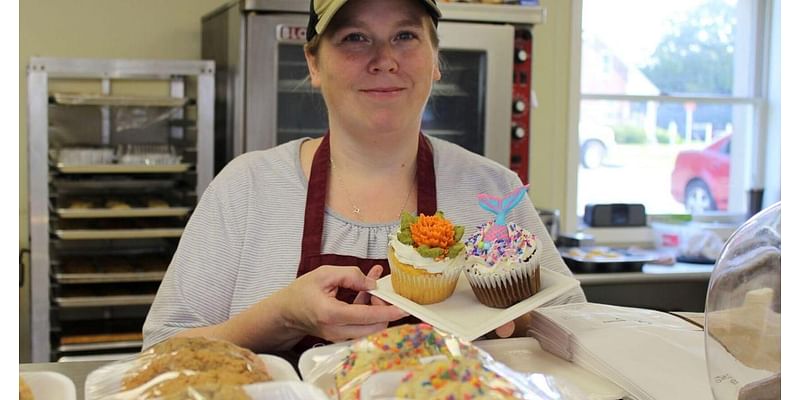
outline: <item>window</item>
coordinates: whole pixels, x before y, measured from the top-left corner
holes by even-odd
[[[763,144],[766,133],[765,67],[771,0],[583,0],[577,1],[580,12],[580,91],[576,109],[578,125],[578,164],[574,169],[577,179],[574,203],[577,216],[581,216],[587,203],[643,203],[650,214],[720,211],[745,214],[747,207],[747,190],[763,186]]]

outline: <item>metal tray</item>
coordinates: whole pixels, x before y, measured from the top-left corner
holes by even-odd
[[[134,282],[157,282],[163,279],[165,272],[154,271],[156,272],[102,273],[59,273],[55,274],[56,281],[63,284],[94,283]]]
[[[142,341],[120,341],[116,342],[107,342],[91,343],[73,344],[61,345],[56,349],[60,352],[96,351],[103,350],[109,350],[133,348],[141,348],[142,344]]]
[[[64,297],[56,297],[55,302],[62,307],[86,307],[109,306],[149,305],[155,300],[155,294],[147,294],[145,295],[128,295],[108,296]]]
[[[191,165],[187,163],[156,165],[132,164],[98,164],[76,165],[67,165],[59,163],[55,166],[61,173],[82,174],[110,174],[133,173],[181,173],[187,171]]]
[[[580,252],[569,251],[577,248],[560,248],[560,254],[571,271],[575,273],[603,273],[626,272],[641,272],[645,263],[651,262],[656,260],[657,256],[653,253],[645,251],[632,251],[624,249],[601,247],[592,247],[588,248],[579,248]],[[605,254],[596,254],[590,255],[592,250],[596,250],[601,248]],[[609,256],[612,252],[615,256]]]
[[[173,216],[178,217],[185,216],[189,211],[190,207],[170,207],[152,208],[145,207],[141,208],[116,209],[102,208],[75,209],[71,208],[59,208],[55,211],[59,217],[66,219],[108,218],[128,218],[151,217],[169,217]]]
[[[180,237],[183,232],[184,228],[152,228],[148,229],[102,229],[92,230],[88,229],[82,230],[56,230],[55,232],[57,237],[63,240],[95,240],[118,239],[164,238],[173,237]]]
[[[136,179],[123,176],[109,176],[105,179],[77,180],[58,178],[52,179],[52,184],[55,190],[60,192],[96,190],[108,191],[110,189],[120,189],[124,190],[135,189],[137,190],[142,189],[153,191],[174,189],[177,183],[176,179]]]
[[[188,99],[184,98],[145,96],[117,95],[110,95],[87,93],[53,93],[53,99],[56,104],[73,105],[113,106],[130,106],[153,107],[181,107],[187,104]]]

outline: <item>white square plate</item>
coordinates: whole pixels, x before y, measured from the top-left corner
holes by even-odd
[[[451,333],[471,341],[516,318],[540,306],[579,285],[579,280],[542,268],[540,273],[542,286],[539,292],[531,297],[505,309],[492,308],[481,304],[475,296],[466,277],[462,274],[459,279],[457,286],[452,296],[442,302],[429,305],[421,305],[398,294],[393,290],[390,274],[377,281],[377,289],[370,291],[370,293],[394,305],[425,322],[444,331]]]

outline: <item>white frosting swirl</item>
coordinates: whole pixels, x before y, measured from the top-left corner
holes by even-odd
[[[403,243],[397,239],[397,231],[389,236],[389,245],[395,250],[395,255],[400,262],[414,266],[416,268],[422,269],[431,274],[441,273],[447,269],[459,267],[464,262],[463,252],[455,257],[448,256],[443,259],[439,260],[422,256],[414,247]]]
[[[511,243],[504,243],[500,241],[494,242],[483,242],[483,238],[493,225],[493,222],[488,222],[478,227],[477,231],[468,237],[465,244],[467,257],[467,263],[479,273],[503,273],[517,269],[533,261],[532,257],[537,247],[535,235],[514,223],[507,224],[509,236]],[[491,246],[487,250],[483,247],[487,243]]]

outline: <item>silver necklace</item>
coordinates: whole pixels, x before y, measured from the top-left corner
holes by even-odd
[[[337,179],[339,183],[342,187],[349,202],[351,206],[351,212],[357,219],[361,220],[361,208],[356,205],[351,196],[347,187],[342,180],[341,176],[337,175]],[[401,213],[405,210],[406,207],[411,194],[416,183],[416,170],[414,173],[414,179],[408,191],[404,201],[399,211],[396,216],[396,218],[399,218]],[[332,159],[330,161],[332,170],[337,169]]]

